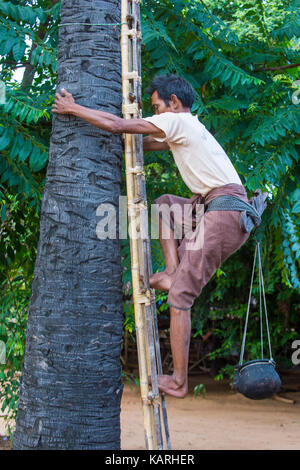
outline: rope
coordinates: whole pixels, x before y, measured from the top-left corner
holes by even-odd
[[[267,331],[268,341],[269,351],[270,355],[270,359],[273,360],[272,357],[271,345],[269,327],[268,318],[266,302],[265,296],[264,285],[263,275],[262,268],[261,258],[260,251],[260,247],[259,249],[259,267],[261,272],[262,288],[264,303],[265,314]]]
[[[245,324],[243,338],[240,356],[240,359],[239,364],[241,365],[243,360],[244,354],[245,345],[248,320],[250,308],[251,295],[254,277],[254,275],[256,260],[257,246],[256,244],[254,259],[252,273],[250,289],[249,297],[248,302],[248,306],[247,311]]]
[[[134,211],[138,209],[146,210],[148,209],[147,202],[144,200],[141,201],[133,202],[128,201],[127,204],[129,212],[131,209],[133,213],[135,213]]]
[[[138,303],[148,305],[150,306],[151,304],[155,299],[155,294],[153,294],[153,289],[150,289],[145,292],[146,293],[141,293],[137,292],[134,294],[135,302]]]
[[[261,342],[261,359],[263,359],[263,336],[263,324],[262,305],[262,301],[261,296],[262,292],[261,279],[260,258],[260,255],[259,257],[259,300],[260,318],[260,324]],[[258,241],[258,253],[260,253],[260,246]]]
[[[150,391],[148,397],[141,397],[142,404],[143,403],[147,405],[152,405],[158,407],[160,406],[160,395],[152,395]]]
[[[239,365],[242,365],[243,360],[244,356],[244,351],[245,347],[246,337],[248,323],[250,307],[251,296],[253,285],[254,276],[256,261],[256,257],[258,254],[259,287],[259,299],[260,321],[261,343],[261,357],[263,360],[263,325],[262,302],[262,298],[263,296],[265,315],[267,332],[270,360],[273,360],[272,357],[271,345],[268,318],[264,286],[260,248],[260,242],[254,237],[256,240],[256,244],[253,264],[251,280],[247,311],[245,324],[242,343],[240,357]]]
[[[142,167],[140,166],[135,166],[137,167],[129,168],[125,170],[126,174],[133,174],[140,175],[144,175],[144,171]]]
[[[75,26],[79,25],[88,26],[119,26],[124,24],[128,24],[127,22],[123,22],[121,23],[107,23],[99,24],[101,23],[96,24],[86,23],[61,23],[57,26],[59,27],[64,26]]]

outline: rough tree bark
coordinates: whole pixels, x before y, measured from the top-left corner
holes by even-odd
[[[13,449],[120,449],[120,402],[122,393],[120,356],[123,318],[120,244],[118,239],[100,240],[96,234],[96,226],[100,219],[95,213],[100,203],[109,203],[118,209],[121,180],[122,143],[120,135],[112,135],[74,117],[54,115],[47,178],[43,198],[40,227],[40,236],[28,322],[25,359]],[[64,87],[72,93],[78,103],[120,115],[122,98],[120,42],[120,26],[74,26],[60,27],[58,59],[58,89]],[[62,0],[61,23],[120,23],[120,0]]]

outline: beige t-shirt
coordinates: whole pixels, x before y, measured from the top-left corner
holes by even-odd
[[[160,142],[167,142],[172,152],[175,162],[186,185],[195,194],[202,194],[204,197],[211,189],[231,183],[242,184],[238,174],[229,158],[221,146],[212,135],[199,120],[197,115],[195,116],[190,113],[180,113],[167,112],[144,118],[165,132],[166,138],[160,138],[154,137],[154,139]]]

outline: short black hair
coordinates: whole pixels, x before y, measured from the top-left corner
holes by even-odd
[[[170,106],[170,100],[171,94],[175,94],[185,108],[186,107],[191,108],[193,103],[195,99],[195,91],[191,84],[181,77],[174,74],[170,74],[165,76],[155,76],[151,82],[146,92],[151,95],[156,91],[157,91],[159,98],[165,102],[166,106]]]

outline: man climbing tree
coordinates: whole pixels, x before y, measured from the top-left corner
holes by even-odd
[[[170,307],[170,333],[174,370],[172,376],[164,375],[158,377],[160,390],[177,397],[184,397],[188,390],[188,358],[191,327],[190,310],[196,298],[223,261],[242,246],[250,235],[240,224],[240,208],[233,209],[229,206],[207,211],[199,222],[196,205],[204,205],[204,211],[215,198],[224,195],[237,198],[241,201],[248,202],[247,194],[233,165],[223,149],[196,116],[190,114],[195,95],[193,88],[185,79],[174,75],[156,77],[150,85],[149,90],[156,115],[143,119],[133,119],[127,120],[106,112],[90,109],[76,104],[72,94],[63,89],[57,94],[53,109],[55,113],[73,115],[114,134],[128,133],[135,134],[148,134],[143,141],[144,150],[171,150],[182,177],[188,187],[194,194],[191,200],[172,195],[164,195],[156,200],[157,204],[166,205],[171,208],[173,204],[190,207],[193,216],[192,223],[196,240],[204,240],[199,246],[195,245],[190,249],[191,236],[185,225],[185,221],[180,218],[170,223],[170,235],[167,239],[163,235],[164,216],[160,218],[159,230],[161,243],[165,258],[166,268],[163,272],[153,274],[150,280],[150,286],[168,292],[168,303]],[[174,237],[175,224],[182,225],[183,230],[180,239]]]
[[[120,138],[109,134],[73,117],[54,116],[46,183],[43,198],[40,225],[40,234],[28,320],[25,357],[14,441],[14,449],[120,449],[120,403],[122,392],[120,359],[123,321],[120,241],[116,239],[99,240],[96,235],[97,209],[104,202],[117,206],[120,192],[122,147]],[[99,106],[111,112],[120,113],[122,100],[120,38],[120,29],[111,25],[120,21],[120,2],[116,0],[99,1],[63,0],[62,5],[58,57],[58,85],[68,86],[80,102],[88,106]]]

